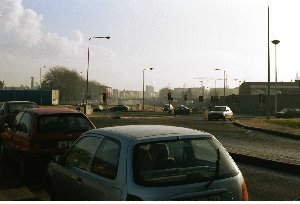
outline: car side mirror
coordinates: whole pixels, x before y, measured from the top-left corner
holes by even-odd
[[[9,124],[8,123],[4,123],[3,128],[4,129],[5,129],[9,128]]]
[[[53,157],[52,162],[56,163],[60,165],[63,163],[63,155],[57,155]]]

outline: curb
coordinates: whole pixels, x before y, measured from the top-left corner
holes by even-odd
[[[275,161],[270,159],[265,158],[261,158],[243,154],[232,152],[229,151],[229,153],[234,160],[235,162],[239,162],[252,165],[258,167],[260,167],[268,169],[296,175],[300,175],[300,165],[295,164],[291,163],[287,163],[279,161]]]
[[[254,127],[245,125],[239,122],[235,121],[231,123],[235,125],[236,125],[236,126],[251,130],[254,130],[262,132],[267,133],[273,134],[281,137],[295,139],[300,140],[300,136],[298,135],[286,132],[283,132],[267,129]]]

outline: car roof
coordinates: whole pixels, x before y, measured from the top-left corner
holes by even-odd
[[[83,114],[82,113],[77,111],[78,110],[74,110],[69,108],[30,108],[32,109],[27,109],[24,111],[29,112],[30,112],[38,114],[47,114],[64,113],[79,113]]]
[[[108,127],[98,129],[90,130],[89,133],[95,134],[99,134],[107,136],[112,135],[112,134],[117,137],[126,138],[130,139],[137,140],[148,138],[165,138],[171,136],[181,137],[186,136],[196,136],[211,137],[212,135],[203,131],[196,130],[182,127],[171,126],[159,125],[128,125],[124,126],[120,126]]]

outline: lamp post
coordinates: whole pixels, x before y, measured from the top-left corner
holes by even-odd
[[[44,67],[40,67],[40,89],[42,88],[41,79],[41,74],[42,76],[41,71],[42,68],[46,68],[46,66],[42,66]]]
[[[143,100],[142,109],[144,112],[144,71],[148,69],[143,69]],[[153,68],[149,68],[149,70],[153,70]]]
[[[268,102],[267,118],[268,121],[270,118],[270,57],[269,42],[269,5],[268,3],[267,14],[267,20],[268,30],[267,28],[268,32],[267,30],[268,37],[267,35],[268,44],[267,42],[268,50],[268,81],[267,86]]]
[[[277,58],[276,49],[276,45],[280,43],[280,41],[278,40],[272,40],[274,41],[270,41],[275,45],[275,115],[277,112],[277,102],[278,104],[277,97]]]
[[[110,37],[108,36],[104,36],[106,37],[90,37],[88,43],[88,56],[87,71],[87,77],[86,92],[85,98],[86,100],[86,106],[87,104],[88,97],[89,85],[88,75],[89,67],[89,43],[92,38],[103,38],[110,39]],[[86,115],[86,108],[84,108],[84,112]]]
[[[224,68],[223,72],[224,70],[224,99],[225,101],[225,96],[226,82],[226,72]],[[217,68],[214,70],[223,70],[218,68]]]

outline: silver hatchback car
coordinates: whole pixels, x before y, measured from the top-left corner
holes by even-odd
[[[55,162],[50,163],[47,174],[47,187],[51,200],[144,200],[171,201],[185,200],[189,201],[206,200],[248,200],[247,188],[241,172],[226,150],[211,134],[196,130],[179,127],[155,125],[131,125],[97,129],[86,132],[77,141],[66,153]]]

